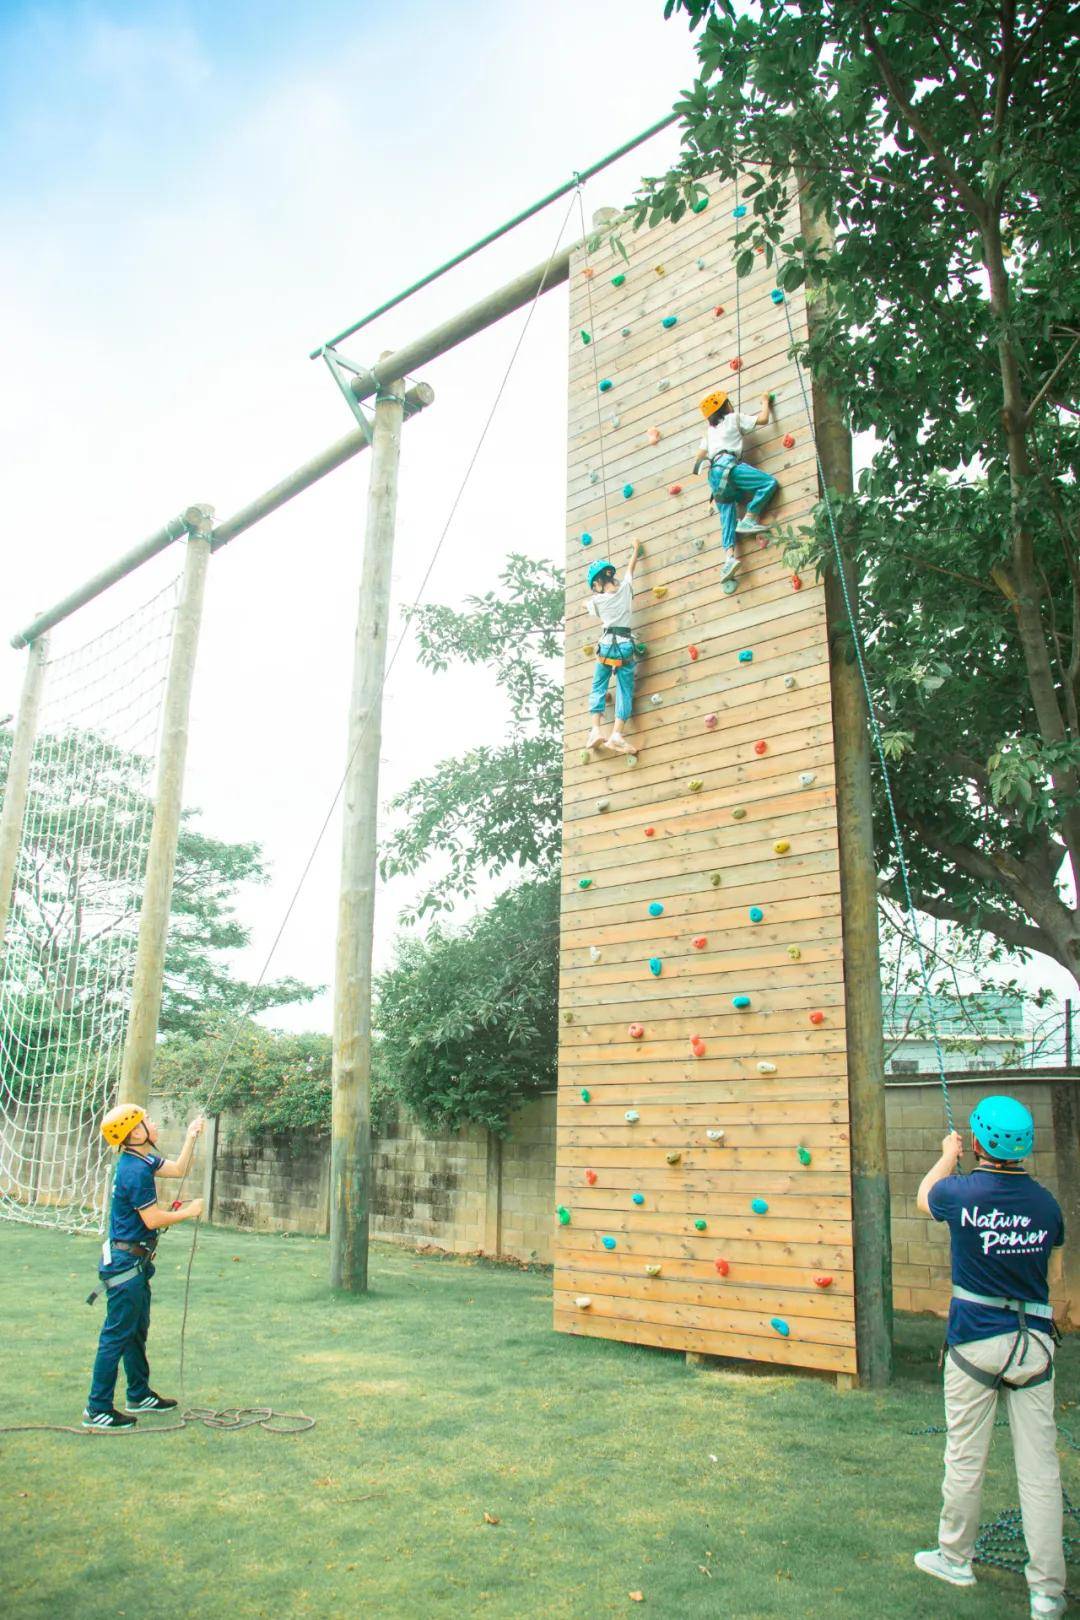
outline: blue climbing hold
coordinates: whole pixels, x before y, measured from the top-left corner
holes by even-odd
[[[749,917],[752,922],[759,923],[763,920],[764,914],[762,909],[756,905],[749,908]]]
[[[749,1008],[751,1005],[751,998],[747,995],[741,994],[734,997],[732,1003],[733,1007],[740,1010]]]
[[[747,210],[747,205],[740,204],[733,209],[733,218],[740,219],[746,216]]]
[[[655,976],[660,976],[662,972],[662,959],[654,957],[649,959],[649,964],[650,972]]]
[[[774,288],[770,294],[772,302],[777,305],[783,304],[785,300],[784,292],[779,288]]]
[[[616,1239],[611,1236],[604,1236],[602,1239],[602,1243],[605,1249],[610,1251],[616,1249]]]
[[[628,483],[623,486],[622,492],[624,499],[628,499],[634,494],[634,486]]]
[[[767,1213],[769,1207],[766,1200],[756,1196],[751,1202],[751,1208],[754,1213],[759,1214]]]
[[[644,1202],[644,1195],[639,1192],[632,1193],[632,1202],[636,1205],[641,1206]]]
[[[662,903],[658,902],[651,902],[648,907],[648,912],[651,917],[660,917],[664,912],[664,907]]]
[[[611,390],[613,386],[611,379],[602,379],[599,383],[599,392],[604,393]]]
[[[772,1317],[770,1324],[777,1333],[786,1338],[790,1335],[790,1329],[788,1323],[779,1317]]]
[[[677,323],[678,316],[673,315],[662,317],[662,327],[666,329],[673,328]]]
[[[739,651],[738,655],[738,661],[742,663],[748,663],[753,661],[753,653],[751,649],[744,649]]]
[[[580,537],[582,546],[585,547],[591,546],[594,537],[588,532],[583,532]]]

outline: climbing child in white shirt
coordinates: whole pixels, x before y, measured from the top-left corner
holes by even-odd
[[[765,525],[757,519],[776,493],[778,480],[742,461],[743,434],[769,423],[771,408],[770,394],[763,393],[759,413],[755,416],[735,411],[726,393],[717,390],[700,401],[700,409],[709,425],[692,470],[696,474],[703,463],[707,463],[710,488],[720,516],[723,548],[727,554],[721,569],[721,580],[733,578],[738,566],[736,552],[737,536],[764,532]],[[746,515],[737,522],[737,505],[747,501]]]
[[[602,630],[597,647],[597,658],[589,707],[593,720],[586,747],[591,749],[602,746],[612,751],[627,754],[637,751],[625,739],[622,728],[632,713],[636,655],[632,624],[633,572],[642,548],[640,541],[635,541],[623,578],[619,581],[614,564],[608,561],[595,562],[588,570],[589,599],[587,609],[600,623]],[[603,718],[607,691],[612,673],[616,676],[615,718],[610,737],[605,741],[603,734]]]

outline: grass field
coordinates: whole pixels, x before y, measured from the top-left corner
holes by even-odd
[[[199,1620],[317,1617],[586,1617],[632,1614],[748,1620],[776,1616],[832,1620],[1026,1616],[1026,1590],[1020,1578],[983,1570],[976,1591],[946,1589],[913,1570],[911,1552],[935,1541],[942,1441],[909,1437],[904,1431],[940,1420],[937,1322],[906,1317],[898,1325],[898,1381],[886,1395],[843,1394],[812,1377],[690,1370],[677,1355],[551,1333],[548,1276],[376,1247],[371,1294],[361,1299],[328,1294],[326,1243],[208,1231],[199,1236],[188,1331],[187,1400],[194,1405],[264,1404],[317,1416],[316,1430],[293,1438],[192,1429],[166,1436],[0,1435],[2,1610],[8,1620],[137,1620],[171,1613]],[[3,1229],[6,1335],[0,1367],[0,1421],[78,1422],[102,1308],[84,1306],[96,1256],[92,1240],[9,1226]],[[176,1395],[176,1347],[188,1238],[183,1229],[165,1237],[155,1290],[151,1351],[155,1387]],[[991,1516],[1016,1500],[1007,1434],[997,1436],[984,1507]],[[1073,1338],[1059,1356],[1059,1411],[1076,1430],[1080,1343]],[[1066,1486],[1080,1497],[1080,1458],[1065,1455]]]

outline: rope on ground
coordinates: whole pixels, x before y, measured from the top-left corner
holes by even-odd
[[[79,1436],[92,1437],[118,1433],[150,1435],[179,1432],[189,1427],[200,1425],[209,1429],[232,1432],[257,1426],[270,1434],[289,1435],[307,1432],[316,1426],[317,1419],[306,1414],[282,1412],[270,1407],[216,1407],[190,1406],[178,1411],[177,1420],[143,1429],[134,1424],[130,1430],[105,1431],[73,1425],[35,1424],[0,1425],[0,1434],[10,1434],[38,1432],[71,1434]]]

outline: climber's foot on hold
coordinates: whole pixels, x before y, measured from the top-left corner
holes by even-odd
[[[598,728],[594,728],[590,733],[585,745],[587,749],[595,749],[603,744],[604,740],[602,731]]]
[[[720,574],[721,583],[735,576],[738,566],[738,561],[734,551],[732,549],[727,555],[721,567]]]
[[[760,523],[748,514],[736,523],[736,533],[745,535],[752,534],[760,534],[765,531],[766,525]]]
[[[620,734],[613,733],[611,737],[603,744],[607,750],[627,755],[638,752],[641,745],[630,746],[625,737]]]

